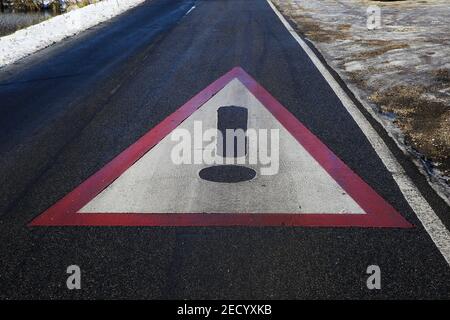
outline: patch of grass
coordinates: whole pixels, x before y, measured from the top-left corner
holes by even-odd
[[[349,79],[359,87],[366,87],[367,85],[367,81],[365,78],[366,71],[350,71],[352,72],[347,72]]]
[[[370,96],[370,100],[379,105],[383,112],[391,112],[397,115],[395,123],[401,128],[405,135],[406,141],[417,150],[428,157],[432,160],[438,163],[438,167],[446,175],[450,174],[450,106],[438,101],[432,100],[423,95],[427,93],[427,88],[423,86],[398,85],[383,91],[378,91]]]
[[[350,30],[352,25],[350,24],[340,24],[339,26],[338,24],[337,30],[340,31],[348,31]]]
[[[12,8],[23,11],[36,11],[40,10],[40,6],[38,2],[31,0],[16,0],[11,3]]]
[[[304,15],[297,15],[294,20],[296,24],[298,30],[302,33],[307,37],[314,41],[328,43],[337,40],[342,40],[349,39],[349,35],[344,31],[348,31],[351,26],[347,28],[347,25],[340,25],[335,29],[322,27],[321,25],[312,18]]]
[[[448,69],[438,69],[433,71],[433,75],[434,75],[436,80],[440,82],[448,84],[449,82],[450,84],[450,70]]]
[[[359,60],[363,60],[371,58],[385,54],[387,52],[394,50],[400,49],[409,48],[409,45],[406,43],[395,43],[387,41],[383,44],[377,44],[381,47],[374,50],[365,51],[357,53],[352,55],[353,58]]]

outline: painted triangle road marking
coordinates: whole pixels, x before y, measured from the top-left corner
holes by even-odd
[[[350,169],[288,111],[242,69],[236,67],[207,87],[70,193],[31,222],[31,226],[200,226],[264,225],[319,226],[400,227],[412,227],[396,210]],[[205,163],[175,164],[171,157],[172,152],[178,143],[171,135],[175,129],[194,134],[200,122],[203,129],[220,127],[218,114],[226,111],[223,106],[234,106],[230,113],[242,112],[238,121],[247,125],[246,130],[257,132],[276,130],[279,136],[277,169],[275,174],[263,174],[270,164],[248,163],[241,168],[256,173],[247,180],[234,183],[215,182],[202,179],[201,172],[217,171],[217,167]],[[189,155],[205,151],[205,145],[194,145]],[[249,159],[252,144],[243,157]],[[226,166],[234,170],[238,166]],[[268,153],[273,155],[274,148]],[[245,115],[248,121],[242,121]]]
[[[194,132],[195,121],[201,122],[203,128],[216,128],[217,108],[230,105],[246,106],[248,110],[249,128],[256,129],[279,129],[279,155],[281,168],[275,175],[259,175],[253,180],[235,184],[210,182],[201,179],[198,174],[199,170],[210,167],[206,164],[175,165],[171,159],[171,151],[178,142],[171,141],[169,134],[78,212],[85,213],[96,213],[100,212],[117,213],[182,213],[186,212],[193,213],[273,213],[277,212],[290,213],[321,213],[328,212],[334,214],[346,213],[365,214],[361,208],[253,95],[238,79],[233,79],[212,98],[179,125],[178,129],[185,129],[190,132]],[[256,164],[247,166],[260,173],[260,165]],[[191,147],[191,159],[194,151]]]

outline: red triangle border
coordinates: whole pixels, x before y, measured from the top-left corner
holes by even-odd
[[[28,224],[32,227],[39,226],[294,226],[327,227],[380,227],[409,228],[413,226],[355,173],[268,92],[240,67],[235,67],[196,95],[97,172]],[[366,214],[268,213],[228,213],[224,214],[178,213],[77,213],[80,209],[102,191],[174,129],[220,90],[236,77],[262,103],[311,155],[362,208]]]

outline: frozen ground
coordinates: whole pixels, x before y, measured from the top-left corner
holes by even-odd
[[[448,201],[450,194],[450,6],[450,0],[395,1],[389,2],[362,0],[272,0],[284,15],[296,24],[297,30],[311,40],[321,52],[327,61],[340,75],[363,104],[380,112],[378,117],[403,150],[412,154],[416,162],[427,175],[434,188]],[[381,26],[373,31],[367,28],[367,7],[377,5],[381,11]]]
[[[78,33],[113,17],[145,1],[146,0],[103,0],[103,1],[80,8],[52,18],[9,35],[0,37],[0,67],[14,62],[28,55],[46,47],[67,37]]]

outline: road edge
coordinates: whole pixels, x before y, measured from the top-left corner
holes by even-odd
[[[363,105],[348,87],[342,88],[345,84],[336,71],[335,71],[318,56],[318,49],[314,50],[309,46],[284,17],[270,0],[266,0],[269,5],[274,12],[288,31],[297,42],[327,82],[342,104],[361,130],[393,178],[404,197],[446,261],[450,267],[450,233],[442,221],[400,164],[385,142],[362,112],[357,106],[355,102],[359,103],[369,116],[384,128],[377,118],[373,110]]]

